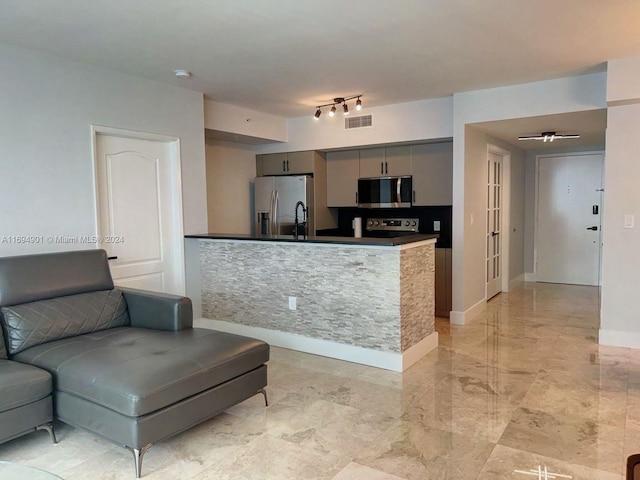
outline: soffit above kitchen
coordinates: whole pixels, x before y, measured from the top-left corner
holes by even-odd
[[[316,106],[336,97],[362,93],[369,107],[447,96],[460,92],[603,71],[607,60],[640,55],[640,36],[636,35],[640,19],[640,1],[564,0],[560,2],[548,0],[435,0],[391,2],[387,0],[245,0],[193,0],[181,3],[174,0],[121,0],[106,2],[31,0],[3,0],[0,18],[0,41],[198,91],[213,100],[284,117],[312,115]],[[187,79],[175,78],[175,69],[187,69],[194,75]]]

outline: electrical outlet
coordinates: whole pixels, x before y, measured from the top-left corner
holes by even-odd
[[[289,305],[289,309],[292,310],[296,310],[297,308],[297,298],[294,296],[289,296],[288,299]]]
[[[434,221],[433,224],[433,228],[434,232],[439,232],[441,229],[441,222],[439,221]]]

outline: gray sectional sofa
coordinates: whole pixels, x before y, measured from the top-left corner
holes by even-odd
[[[189,298],[130,289],[114,288],[105,252],[101,249],[70,252],[0,258],[0,317],[4,338],[0,354],[0,442],[39,428],[49,428],[52,416],[66,423],[92,431],[130,449],[134,454],[136,478],[141,476],[142,456],[152,444],[207,420],[225,409],[261,392],[266,400],[268,345],[258,340],[212,330],[192,328],[192,305]]]

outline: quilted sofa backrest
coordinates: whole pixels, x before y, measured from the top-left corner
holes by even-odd
[[[8,352],[12,355],[33,346],[52,341],[83,334],[117,327],[126,326],[130,324],[125,298],[120,290],[114,289],[83,293],[5,307],[0,307],[2,326],[5,332]]]
[[[88,332],[130,324],[124,298],[119,290],[115,290],[109,268],[106,251],[98,249],[90,250],[7,257],[0,257],[0,317],[9,354],[14,354],[33,345]]]

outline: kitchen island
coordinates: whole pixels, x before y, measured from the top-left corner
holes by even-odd
[[[273,345],[398,371],[402,371],[438,345],[434,322],[434,249],[437,235],[414,235],[392,238],[312,237],[297,240],[290,236],[255,237],[249,235],[203,234],[186,236],[199,241],[201,284],[202,319],[195,321],[198,326],[242,334],[262,339]]]

